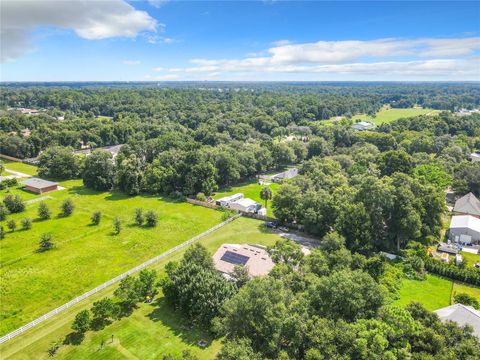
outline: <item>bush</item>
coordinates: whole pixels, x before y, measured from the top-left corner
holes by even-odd
[[[38,216],[41,220],[45,220],[50,218],[51,217],[51,213],[48,207],[44,201],[40,202],[38,209]]]
[[[154,211],[150,210],[146,213],[145,217],[146,221],[146,225],[149,227],[154,227],[156,226],[158,222],[158,218],[156,213]]]
[[[15,195],[8,194],[3,200],[3,202],[6,208],[12,213],[16,213],[24,211],[25,207],[25,205],[21,196],[19,195]]]
[[[0,240],[3,239],[4,239],[5,235],[5,231],[3,226],[0,226]]]
[[[32,226],[32,220],[29,218],[25,218],[21,220],[22,229],[25,230],[27,230],[31,228]]]
[[[16,223],[15,220],[12,219],[7,222],[7,226],[12,232],[15,231],[16,227]]]
[[[136,225],[139,226],[143,225],[144,220],[143,211],[142,209],[138,208],[136,209],[135,210],[135,218],[134,220]]]
[[[0,182],[0,190],[3,190],[8,188],[13,187],[18,185],[18,182],[16,178],[11,178],[13,179],[7,179]]]
[[[461,303],[461,304],[474,307],[476,309],[480,309],[480,302],[478,299],[471,295],[464,293],[459,293],[454,295],[454,302],[457,303]]]
[[[0,221],[4,221],[9,213],[8,209],[2,204],[0,204]]]
[[[102,214],[100,211],[97,211],[93,213],[91,217],[91,222],[93,225],[97,225],[99,224],[101,220]]]
[[[72,329],[77,332],[82,334],[89,330],[90,328],[91,320],[90,311],[88,310],[84,310],[79,312],[76,316],[74,321],[72,325]]]
[[[61,207],[63,216],[70,216],[73,212],[75,207],[73,201],[69,198],[68,198],[64,200]]]
[[[38,252],[43,252],[51,249],[54,247],[54,243],[52,241],[53,238],[51,234],[49,233],[45,233],[41,235],[39,245]]]
[[[207,201],[207,197],[206,196],[203,192],[199,192],[196,196],[196,199],[200,201],[204,201],[203,202]]]
[[[121,231],[121,221],[119,217],[115,217],[113,221],[113,226],[114,230],[113,231],[115,235],[118,235]]]

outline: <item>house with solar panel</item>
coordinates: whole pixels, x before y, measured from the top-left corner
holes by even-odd
[[[227,277],[234,271],[235,266],[245,266],[248,270],[248,272],[251,277],[268,275],[267,274],[271,271],[275,264],[274,264],[265,247],[259,245],[241,244],[223,244],[216,252],[213,257],[213,260],[216,270],[222,273]]]

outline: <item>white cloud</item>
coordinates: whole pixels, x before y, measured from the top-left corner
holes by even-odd
[[[12,60],[30,51],[32,47],[29,43],[28,37],[30,32],[41,26],[48,26],[71,29],[79,36],[85,39],[94,40],[116,37],[136,37],[141,31],[148,31],[155,32],[158,25],[156,20],[144,11],[139,11],[123,0],[111,0],[107,1],[97,0],[82,1],[78,0],[61,1],[49,0],[2,0],[0,4],[1,8],[1,28],[0,32],[1,48],[1,61]]]
[[[138,65],[142,62],[138,60],[125,60],[124,59],[123,64],[128,65],[132,65],[130,66],[137,65]]]
[[[175,80],[181,78],[177,75],[173,74],[166,74],[168,75],[164,75],[156,76],[153,78],[156,80]]]
[[[328,78],[340,78],[374,80],[438,79],[452,79],[471,80],[480,79],[480,63],[478,53],[480,46],[480,38],[472,37],[468,38],[450,38],[436,39],[432,38],[410,39],[381,39],[366,41],[355,40],[347,41],[321,41],[314,43],[292,44],[284,40],[275,43],[275,46],[267,50],[267,56],[254,56],[238,59],[190,59],[191,66],[183,69],[184,77],[206,77],[213,72],[217,77],[220,72],[226,77],[236,77],[238,73],[244,75],[243,79],[254,80],[266,74],[302,74],[305,80],[321,77]],[[176,67],[175,72],[179,72]]]
[[[156,8],[159,8],[169,2],[169,0],[148,0],[148,3],[152,6]]]

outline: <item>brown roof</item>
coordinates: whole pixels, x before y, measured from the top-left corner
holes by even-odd
[[[255,276],[267,275],[274,266],[274,264],[267,252],[266,248],[258,245],[240,244],[223,244],[216,252],[213,257],[215,268],[220,272],[228,274],[232,273],[236,265],[246,266],[250,275]]]

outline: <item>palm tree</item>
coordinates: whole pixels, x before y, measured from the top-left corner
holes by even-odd
[[[273,199],[272,198],[272,191],[269,187],[265,187],[261,190],[260,195],[261,199],[265,201],[265,208],[267,208],[268,199],[269,200]]]

